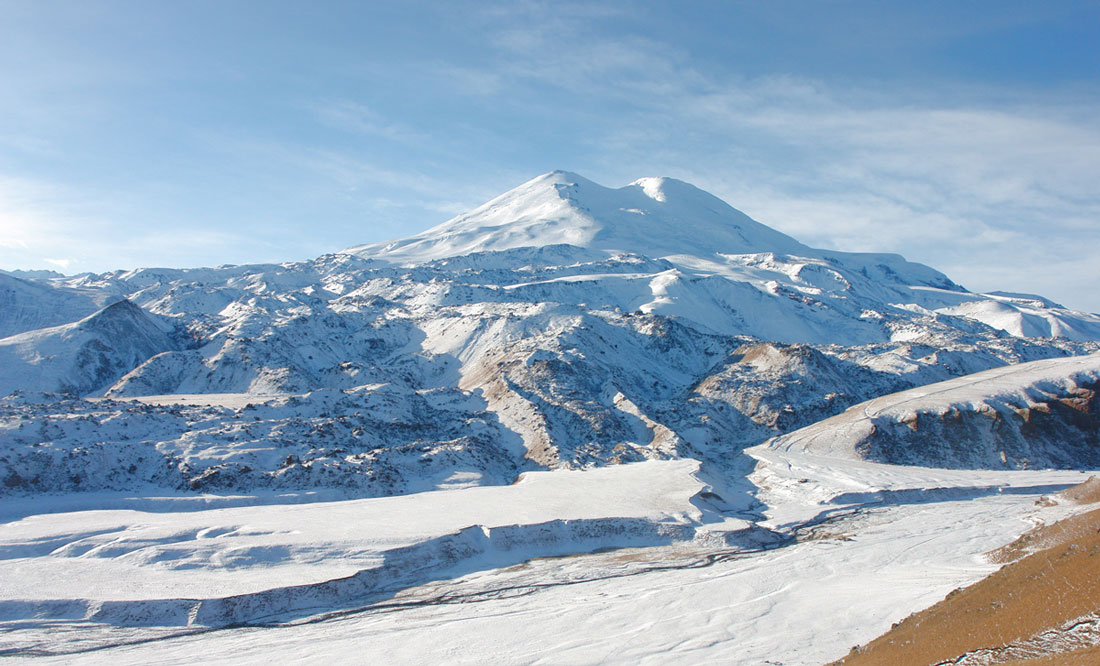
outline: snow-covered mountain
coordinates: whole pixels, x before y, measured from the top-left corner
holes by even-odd
[[[1098,349],[1100,318],[1027,295],[970,293],[936,270],[893,255],[818,251],[751,219],[711,195],[674,179],[649,178],[612,190],[565,172],[553,171],[420,235],[386,243],[360,246],[304,262],[191,269],[147,269],[32,281],[0,277],[41,295],[18,298],[70,323],[0,309],[0,320],[12,335],[0,341],[4,394],[13,390],[66,392],[65,399],[26,392],[0,404],[0,477],[12,479],[0,491],[126,487],[125,469],[157,468],[141,478],[181,489],[327,486],[356,494],[390,494],[440,485],[506,482],[522,469],[576,467],[683,457],[701,458],[718,475],[743,473],[742,448],[835,414],[869,398],[1008,364],[1090,352]]]
[[[557,170],[534,179],[468,212],[429,230],[404,239],[349,248],[345,253],[407,267],[480,253],[498,253],[519,248],[566,246],[558,260],[575,259],[578,265],[600,264],[600,258],[633,255],[661,260],[659,264],[616,273],[634,286],[616,305],[679,316],[725,332],[764,333],[754,314],[770,319],[785,310],[798,309],[799,323],[788,318],[761,337],[789,341],[813,341],[810,328],[822,317],[786,302],[776,309],[765,299],[757,312],[753,297],[731,285],[750,285],[760,292],[839,312],[853,319],[875,317],[900,307],[924,313],[959,314],[1019,336],[1100,339],[1100,317],[1072,312],[1042,297],[1020,294],[972,295],[938,271],[893,254],[849,253],[813,249],[752,219],[717,198],[685,182],[669,178],[643,178],[620,189],[606,188],[575,174]],[[554,276],[553,281],[583,280],[586,271],[576,270]],[[877,305],[879,309],[857,310],[856,305]],[[842,342],[833,330],[827,341]],[[907,335],[889,328],[889,337]]]
[[[175,345],[145,311],[127,300],[120,300],[76,322],[17,334],[0,340],[0,366],[5,370],[0,377],[0,393],[7,394],[20,389],[42,390],[82,395],[110,385],[129,370],[154,355],[173,349]]]
[[[552,653],[576,662],[730,660],[742,663],[823,663],[954,588],[989,572],[979,554],[1004,544],[1041,516],[1063,516],[1072,510],[1042,496],[1083,480],[1080,472],[1025,469],[1100,465],[1100,319],[1024,293],[971,293],[933,269],[895,255],[818,251],[759,223],[687,183],[652,177],[612,190],[565,172],[553,171],[420,235],[292,263],[185,269],[154,268],[76,277],[0,275],[0,407],[0,580],[0,631],[13,638],[0,654],[25,652],[65,659],[149,661],[129,651],[168,636],[185,663],[199,653],[268,660],[343,641],[331,654],[359,658],[367,641],[411,664],[438,659],[439,637],[453,631],[451,645],[517,662]],[[533,612],[552,622],[547,631],[524,631]],[[258,631],[276,622],[293,649]],[[559,639],[581,625],[602,627],[567,643]],[[604,550],[644,546],[646,556]]]
[[[792,238],[755,221],[715,197],[687,183],[668,178],[644,178],[620,189],[608,189],[571,172],[555,171],[536,178],[464,214],[431,229],[402,240],[352,247],[347,252],[408,265],[482,252],[566,244],[611,254],[632,253],[655,257],[678,256],[710,257],[718,252],[733,254],[768,252],[809,256],[813,251]]]

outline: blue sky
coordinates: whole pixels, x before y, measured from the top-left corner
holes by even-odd
[[[710,191],[759,220],[818,247],[896,252],[940,269],[970,289],[1038,292],[1077,309],[1100,310],[1100,2],[588,2],[133,2],[6,0],[0,12],[0,267],[95,271],[153,265],[186,266],[293,260],[420,231],[543,172],[560,167],[613,187],[651,174],[678,177]]]

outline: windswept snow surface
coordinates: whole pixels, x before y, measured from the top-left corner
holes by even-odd
[[[690,502],[708,501],[686,463],[644,463],[594,471],[533,475],[513,488],[487,489],[466,508],[453,501],[473,491],[436,492],[405,499],[204,511],[192,516],[177,514],[189,538],[164,539],[154,517],[115,512],[27,517],[6,526],[7,573],[44,578],[58,559],[101,559],[86,565],[169,583],[167,594],[188,586],[199,591],[167,627],[163,614],[142,615],[132,612],[136,603],[6,604],[0,637],[8,649],[43,663],[190,663],[198,653],[211,663],[358,661],[367,653],[387,663],[627,663],[821,664],[882,633],[891,623],[996,569],[982,554],[1011,540],[1039,520],[1050,522],[1079,509],[1035,500],[1086,478],[1080,472],[1012,471],[965,472],[793,457],[769,450],[753,478],[763,503],[757,527]],[[234,587],[249,589],[266,574],[274,587],[373,563],[370,555],[418,534],[438,534],[466,521],[539,520],[550,515],[599,516],[626,512],[666,528],[624,540],[623,518],[602,521],[594,539],[566,538],[540,523],[507,534],[520,548],[471,549],[468,542],[451,541],[410,558],[406,549],[386,588],[360,584],[358,595],[337,595],[334,583],[250,597],[230,609],[251,608],[250,626],[200,632],[211,617],[202,604],[230,611],[208,599]],[[216,541],[225,539],[224,558],[197,571],[172,568],[172,560],[126,554],[176,549],[200,561]],[[90,583],[63,577],[45,584],[54,595],[79,599]],[[271,539],[296,546],[293,565],[261,547]],[[525,560],[533,555],[591,551],[602,544],[628,547],[576,557]],[[396,520],[374,529],[369,517],[393,500]],[[230,556],[271,559],[237,574]],[[347,564],[308,561],[328,551],[352,558]],[[453,558],[456,553],[473,554],[465,568]],[[133,598],[133,593],[113,591],[113,598]],[[123,526],[122,534],[94,532]],[[524,483],[541,483],[524,496]],[[597,501],[612,510],[594,512]],[[552,502],[549,509],[527,503]]]
[[[705,487],[695,476],[697,461],[679,460],[576,471],[525,473],[515,484],[370,499],[289,505],[300,498],[275,496],[246,498],[208,496],[189,501],[184,497],[54,497],[5,502],[0,514],[5,523],[0,536],[0,579],[5,580],[0,615],[14,616],[11,600],[26,602],[69,600],[130,601],[238,595],[341,578],[379,565],[386,553],[461,532],[473,525],[488,531],[514,529],[509,537],[527,553],[579,552],[600,547],[661,542],[659,525],[697,525],[702,513],[690,500]],[[566,531],[555,533],[555,522],[586,524],[593,538],[562,541]],[[126,510],[72,511],[82,503],[131,506]],[[260,506],[231,506],[249,499]],[[539,530],[548,534],[540,544]],[[654,523],[647,533],[642,523]],[[251,622],[259,617],[236,618]]]

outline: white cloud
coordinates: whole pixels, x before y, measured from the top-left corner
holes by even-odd
[[[264,241],[222,229],[213,229],[202,225],[176,226],[134,221],[134,216],[116,203],[105,204],[103,195],[76,191],[39,180],[0,176],[0,268],[37,270],[45,264],[68,271],[99,271],[153,265],[185,266],[204,261],[204,257],[229,254],[240,248],[254,248]],[[129,224],[117,220],[130,219]]]

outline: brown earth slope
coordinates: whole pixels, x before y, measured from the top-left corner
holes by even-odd
[[[877,665],[922,666],[933,664],[1100,664],[1100,548],[1100,508],[1028,532],[1013,543],[990,554],[994,561],[1010,562],[995,573],[967,588],[955,590],[934,606],[908,617],[882,636],[834,663],[849,666]],[[1091,503],[1099,499],[1100,481],[1092,479],[1063,493],[1055,500],[1067,503]]]

